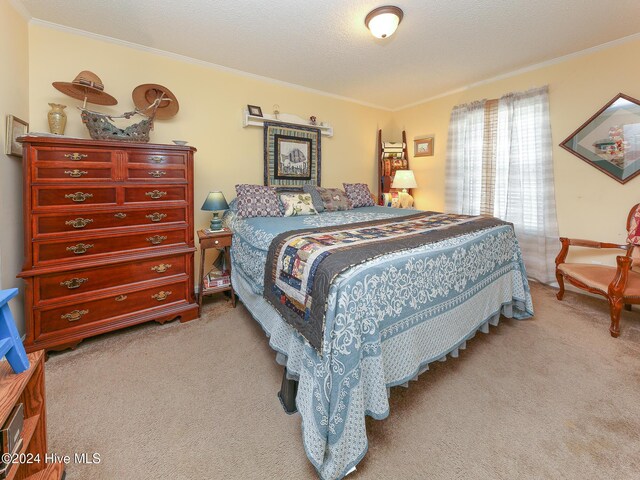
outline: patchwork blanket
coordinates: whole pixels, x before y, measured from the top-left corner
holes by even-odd
[[[494,217],[480,217],[432,212],[422,212],[407,217],[369,221],[348,225],[341,225],[282,233],[274,238],[268,252],[264,280],[264,298],[271,303],[287,322],[293,327],[321,354],[325,330],[325,317],[329,290],[332,282],[339,274],[352,267],[386,254],[403,251],[457,236],[508,224]]]

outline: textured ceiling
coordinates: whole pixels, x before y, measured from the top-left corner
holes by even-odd
[[[115,38],[322,91],[389,108],[397,108],[479,81],[640,32],[640,0],[484,0],[404,0],[393,2],[404,10],[405,16],[395,35],[386,40],[376,40],[363,25],[366,14],[375,7],[385,4],[384,0],[21,0],[34,18]]]

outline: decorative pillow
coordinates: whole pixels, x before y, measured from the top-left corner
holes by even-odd
[[[303,190],[305,193],[310,194],[312,199],[315,210],[319,213],[324,212],[324,204],[320,195],[318,191],[318,187],[311,185],[304,185]]]
[[[313,215],[318,213],[314,207],[311,195],[306,193],[289,193],[285,194],[281,194],[280,199],[284,207],[284,216],[286,217],[290,216]]]
[[[353,208],[352,202],[351,201],[343,190],[336,188],[322,188],[318,187],[317,190],[321,197],[324,205],[324,210],[329,212],[349,210]]]
[[[353,208],[367,207],[371,206],[375,206],[374,200],[367,184],[361,183],[350,184],[348,183],[343,183],[344,190],[347,196],[351,201],[353,205]]]
[[[247,218],[256,217],[281,217],[282,215],[278,198],[275,188],[267,186],[241,184],[235,186],[237,197],[237,213],[239,217]]]
[[[229,202],[229,210],[235,212],[237,212],[237,198],[235,198]]]
[[[629,228],[627,241],[632,244],[636,245],[640,245],[640,207],[637,207],[631,218]]]

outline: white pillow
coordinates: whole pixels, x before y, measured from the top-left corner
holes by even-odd
[[[310,215],[319,214],[314,207],[311,195],[307,193],[284,193],[280,195],[280,199],[285,209],[284,213],[284,217],[293,216]]]

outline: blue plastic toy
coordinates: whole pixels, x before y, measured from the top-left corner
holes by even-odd
[[[9,300],[18,294],[18,289],[15,288],[6,290],[0,290],[0,360],[4,357],[6,357],[15,374],[20,373],[30,368],[28,358],[15,324],[8,304]]]

